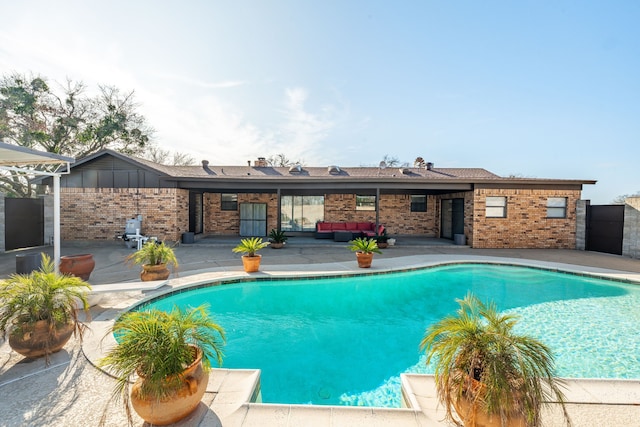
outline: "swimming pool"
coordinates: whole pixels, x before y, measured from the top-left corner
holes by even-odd
[[[358,405],[400,407],[400,374],[404,372],[432,373],[418,347],[426,326],[457,309],[456,300],[470,291],[483,300],[494,300],[500,309],[522,314],[519,331],[541,338],[556,354],[557,376],[581,378],[640,378],[640,286],[531,268],[486,264],[456,264],[399,273],[316,279],[250,281],[203,287],[162,297],[146,304],[168,310],[175,304],[184,307],[208,303],[216,321],[224,327],[227,335],[224,363],[225,368],[258,368],[262,370],[261,385],[263,402]]]

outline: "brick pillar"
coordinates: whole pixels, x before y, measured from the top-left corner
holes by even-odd
[[[586,247],[586,218],[587,210],[590,204],[590,200],[578,200],[576,207],[576,249],[585,251]]]
[[[640,260],[640,197],[630,197],[625,200],[624,222],[623,235],[622,255]]]

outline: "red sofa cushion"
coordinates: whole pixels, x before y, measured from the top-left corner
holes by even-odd
[[[348,222],[345,224],[346,230],[354,231],[358,231],[358,223],[354,222]]]
[[[332,223],[323,222],[319,222],[317,225],[317,230],[320,231],[332,231]]]
[[[361,231],[371,230],[376,226],[372,223],[368,222],[361,222],[357,223],[357,229]]]
[[[332,223],[332,230],[346,230],[346,224],[344,223]]]

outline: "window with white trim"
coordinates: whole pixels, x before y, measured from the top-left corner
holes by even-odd
[[[563,197],[549,197],[547,200],[547,218],[566,218],[567,210],[567,198]]]
[[[506,218],[507,197],[488,196],[486,199],[486,209],[485,214],[487,218]]]

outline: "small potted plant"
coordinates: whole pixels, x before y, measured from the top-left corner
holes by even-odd
[[[140,276],[142,281],[166,280],[171,273],[168,268],[170,264],[173,268],[178,267],[178,261],[172,248],[163,242],[158,242],[153,240],[149,240],[138,250],[126,258],[127,262],[140,265],[142,266],[142,271]]]
[[[384,249],[388,247],[388,241],[389,237],[387,233],[386,229],[383,229],[382,233],[375,236],[375,239],[377,244],[380,249]]]
[[[255,272],[259,270],[261,259],[261,255],[256,253],[270,244],[269,242],[263,242],[263,239],[259,237],[252,237],[250,238],[241,239],[241,243],[231,250],[235,253],[243,253],[242,258],[244,271],[248,273]]]
[[[0,282],[0,332],[5,339],[8,335],[11,348],[25,357],[32,358],[44,356],[48,365],[50,355],[62,349],[73,333],[81,339],[86,326],[78,319],[78,304],[89,315],[89,306],[87,300],[87,293],[92,287],[86,282],[76,276],[56,274],[53,260],[43,253],[41,268],[28,274],[15,274]]]
[[[420,345],[427,355],[427,364],[434,360],[436,388],[439,398],[447,412],[447,418],[457,425],[472,426],[541,426],[541,407],[546,403],[555,402],[561,405],[567,425],[571,424],[564,404],[565,398],[560,388],[564,383],[554,377],[554,359],[551,350],[541,342],[531,337],[515,333],[513,329],[517,322],[517,316],[513,314],[501,314],[493,303],[485,304],[470,293],[462,300],[457,300],[460,306],[455,315],[446,317],[428,328]],[[463,425],[453,417],[452,408],[454,408]]]
[[[113,397],[123,402],[130,425],[134,425],[129,405],[148,423],[154,425],[164,425],[174,423],[187,416],[196,409],[206,390],[209,378],[210,360],[217,360],[218,364],[222,363],[222,347],[225,341],[224,329],[214,322],[204,306],[185,310],[175,307],[169,313],[158,309],[127,312],[115,322],[108,334],[113,334],[119,342],[97,363],[116,378],[116,382]],[[129,384],[134,375],[138,377],[133,385]]]
[[[288,239],[283,230],[272,229],[268,236],[270,244],[269,246],[274,249],[279,249],[283,247]]]
[[[370,268],[372,262],[374,252],[380,254],[383,252],[379,248],[375,239],[376,238],[356,238],[349,242],[348,248],[356,253],[357,260],[359,268]]]

